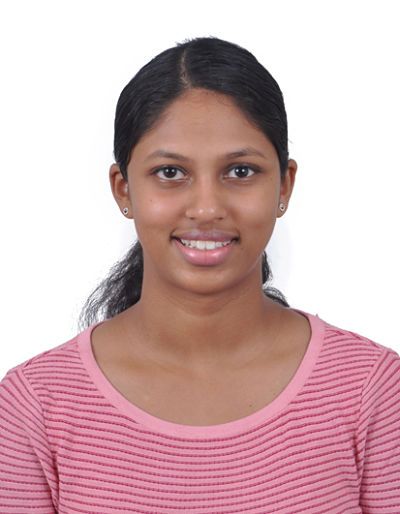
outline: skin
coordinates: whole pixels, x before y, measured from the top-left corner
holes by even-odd
[[[272,354],[287,339],[283,327],[309,327],[303,316],[272,301],[262,293],[261,268],[262,254],[271,237],[277,219],[283,215],[278,204],[283,202],[287,208],[294,186],[297,164],[290,158],[285,178],[281,181],[278,157],[274,147],[262,132],[252,124],[227,96],[201,89],[192,89],[182,95],[169,107],[150,132],[146,133],[133,149],[128,166],[128,182],[124,179],[117,164],[111,164],[109,176],[113,195],[120,209],[129,208],[128,218],[133,219],[138,237],[143,247],[144,267],[142,294],[140,301],[116,317],[120,338],[125,341],[124,358],[129,359],[140,355],[166,369],[173,367],[182,368],[200,376],[210,375],[220,368],[238,369],[258,360],[260,355]],[[171,236],[192,228],[204,230],[216,228],[237,234],[239,240],[229,258],[221,265],[202,267],[187,263],[177,250]],[[184,161],[162,157],[146,160],[150,153],[160,148],[182,154],[190,160]],[[226,153],[248,146],[258,149],[264,156],[250,156],[226,159]],[[175,176],[152,172],[166,165],[177,168]],[[242,179],[235,171],[235,165],[249,165],[248,177]],[[254,174],[252,166],[260,168],[261,172]]]

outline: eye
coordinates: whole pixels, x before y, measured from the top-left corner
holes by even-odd
[[[176,167],[171,165],[170,165],[157,168],[153,173],[166,181],[177,181],[180,177],[176,174],[181,173],[184,175],[183,171]],[[247,178],[252,176],[260,172],[258,168],[250,166],[243,164],[239,164],[229,168],[229,173],[234,171],[237,175],[229,178]],[[249,169],[252,172],[249,176]],[[164,176],[159,175],[161,172]]]
[[[164,177],[160,178],[175,179],[177,172],[183,173],[183,172],[174,166],[165,166],[161,168],[159,168],[152,173],[156,175],[157,175],[161,172],[164,173]],[[173,180],[168,180],[171,181]]]
[[[230,167],[230,171],[234,170],[237,176],[232,178],[246,178],[253,175],[259,172],[259,170],[257,169],[244,164],[235,165],[235,166],[231,168]],[[250,169],[252,173],[252,175],[249,175],[248,172]]]

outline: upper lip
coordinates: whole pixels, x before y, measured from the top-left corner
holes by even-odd
[[[233,239],[238,239],[238,235],[224,231],[215,229],[207,231],[203,231],[195,229],[189,231],[178,233],[180,234],[175,234],[171,237],[182,239],[191,240],[216,241],[221,241],[223,242],[230,241]]]

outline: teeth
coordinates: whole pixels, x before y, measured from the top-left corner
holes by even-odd
[[[231,241],[227,242],[203,241],[185,240],[181,239],[180,241],[186,246],[192,248],[194,248],[202,250],[211,250],[225,246],[229,245]]]

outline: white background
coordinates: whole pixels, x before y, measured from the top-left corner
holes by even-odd
[[[138,70],[158,53],[189,37],[216,36],[245,46],[273,74],[284,93],[289,123],[290,153],[299,166],[294,193],[287,213],[277,224],[268,249],[275,285],[285,293],[291,306],[305,310],[343,328],[350,329],[393,349],[400,350],[397,310],[400,284],[399,215],[398,195],[400,166],[398,161],[400,100],[398,1],[221,1],[184,2],[84,1],[9,1],[0,4],[1,83],[0,105],[2,250],[1,255],[2,339],[0,349],[0,375],[26,359],[75,337],[78,315],[88,295],[135,241],[134,224],[120,213],[109,186],[108,169],[113,160],[112,149],[115,105],[122,89]]]

